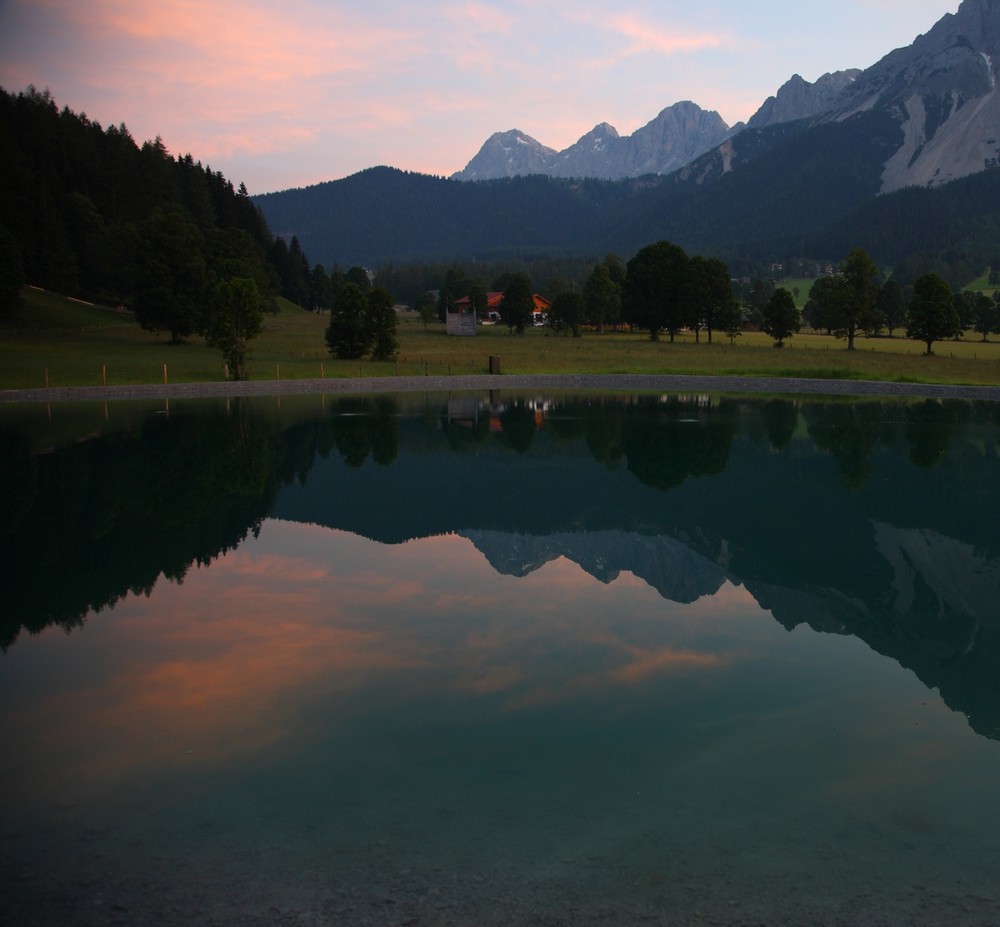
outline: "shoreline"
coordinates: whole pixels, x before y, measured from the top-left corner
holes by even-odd
[[[0,390],[0,403],[62,402],[108,400],[206,398],[221,397],[419,392],[464,392],[510,390],[612,391],[643,390],[828,395],[866,397],[931,398],[1000,401],[1000,386],[905,383],[881,381],[730,376],[651,374],[498,374],[488,375],[369,377],[326,379],[235,381],[168,384],[141,384],[117,386],[82,386]]]

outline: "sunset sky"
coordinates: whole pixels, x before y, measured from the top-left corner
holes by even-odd
[[[811,82],[828,71],[869,66],[896,47],[907,45],[958,6],[958,0],[848,0],[835,4],[810,0],[757,4],[728,0],[694,6],[672,0],[630,0],[615,6],[595,0],[505,0],[432,0],[428,2],[311,0],[162,0],[154,4],[127,0],[0,0],[0,83],[7,92],[48,87],[58,103],[105,125],[125,122],[138,142],[160,135],[172,155],[190,154],[256,194],[340,178],[378,164],[445,176],[465,166],[492,132],[518,128],[550,147],[563,150],[601,121],[629,135],[674,102],[688,99],[734,123],[746,119],[795,72]]]

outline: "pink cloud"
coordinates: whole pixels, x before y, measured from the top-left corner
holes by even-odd
[[[139,48],[163,51],[168,45],[198,61],[196,84],[200,86],[231,86],[245,82],[264,84],[291,78],[297,80],[372,67],[372,56],[384,48],[395,47],[406,37],[399,30],[386,26],[363,25],[356,19],[329,7],[313,7],[303,16],[290,15],[288,7],[261,6],[228,0],[205,3],[194,0],[167,0],[155,5],[139,5],[123,0],[101,0],[89,5],[80,24],[95,23],[137,44]],[[184,70],[168,58],[157,58],[156,64],[166,76],[184,79]]]
[[[882,0],[871,29],[856,30],[856,15],[828,15],[823,22],[829,34],[820,51],[804,40],[810,20],[731,3],[681,11],[646,3],[614,8],[583,0],[570,6],[549,0],[446,0],[440,5],[414,5],[395,0],[372,0],[360,5],[338,0],[168,0],[152,5],[115,0],[0,0],[0,82],[14,92],[30,84],[51,89],[58,103],[106,124],[125,122],[139,142],[159,134],[172,154],[190,154],[258,192],[334,179],[380,163],[435,174],[461,169],[491,133],[517,126],[553,148],[567,147],[598,122],[608,121],[626,135],[681,98],[718,111],[730,123],[746,118],[795,71],[812,80],[824,71],[869,63],[893,46],[909,41],[914,6],[933,16],[934,0]]]
[[[227,762],[265,750],[295,730],[311,699],[330,700],[398,677],[413,689],[492,699],[498,712],[560,702],[606,688],[639,685],[663,675],[712,673],[752,654],[735,653],[726,623],[760,610],[745,591],[724,587],[719,602],[673,607],[642,581],[627,573],[607,587],[562,557],[524,578],[499,577],[469,541],[450,535],[391,547],[317,527],[268,522],[259,539],[188,575],[182,585],[160,582],[150,598],[129,596],[112,611],[96,617],[73,643],[98,656],[94,677],[82,687],[76,679],[52,688],[44,702],[22,706],[32,756],[72,745],[75,762],[54,769],[51,789],[83,776],[115,777],[152,765]],[[65,637],[54,631],[39,640],[39,646],[64,647]],[[638,623],[615,620],[622,608],[640,617]],[[59,716],[61,727],[45,720]]]
[[[412,31],[388,22],[371,22],[362,12],[299,1],[280,6],[230,1],[167,0],[154,5],[108,0],[76,5],[61,0],[38,0],[33,14],[76,36],[60,42],[60,67],[67,85],[32,76],[32,65],[21,61],[15,70],[41,85],[51,85],[59,103],[108,122],[126,121],[140,141],[158,134],[176,155],[190,151],[203,162],[232,154],[257,155],[312,147],[333,121],[361,136],[374,124],[403,123],[411,117],[405,106],[373,104],[350,90],[351,83],[375,73],[391,73],[397,59],[425,53]],[[34,37],[43,56],[54,53],[54,34]],[[111,100],[114,109],[108,114],[93,112],[101,99]]]
[[[675,27],[658,26],[632,12],[611,13],[603,19],[605,27],[627,39],[629,43],[626,54],[630,55],[650,52],[667,56],[706,49],[715,49],[728,45],[728,40],[719,34],[704,31],[686,32]]]
[[[624,649],[630,658],[627,664],[609,674],[611,678],[623,683],[632,684],[653,676],[722,668],[732,662],[731,655],[723,656],[715,652],[703,652],[688,650],[679,650],[669,647],[656,650],[645,650],[634,647],[629,647]]]
[[[663,25],[630,11],[596,13],[584,10],[572,13],[567,17],[571,22],[600,30],[604,35],[625,40],[624,47],[607,53],[589,56],[588,67],[602,71],[617,66],[627,59],[648,54],[668,57],[708,50],[716,50],[734,45],[734,39],[726,34],[709,30],[691,29],[674,23]]]

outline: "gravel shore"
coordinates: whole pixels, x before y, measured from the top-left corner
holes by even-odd
[[[195,398],[308,394],[343,394],[364,393],[510,391],[554,390],[575,391],[638,391],[791,394],[815,394],[874,397],[950,398],[1000,401],[1000,386],[947,385],[851,380],[730,376],[644,375],[621,374],[509,375],[417,376],[370,378],[238,381],[118,386],[69,387],[16,390],[0,390],[0,402],[62,402],[66,401]]]

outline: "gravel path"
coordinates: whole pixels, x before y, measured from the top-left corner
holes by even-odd
[[[1000,386],[972,386],[849,380],[731,376],[644,375],[623,374],[409,376],[403,377],[244,381],[0,390],[0,402],[57,402],[81,400],[109,400],[327,394],[423,392],[459,392],[503,390],[632,391],[759,393],[778,394],[817,394],[877,397],[952,398],[1000,401]]]

